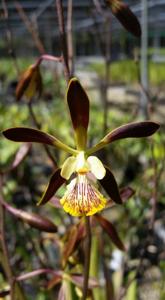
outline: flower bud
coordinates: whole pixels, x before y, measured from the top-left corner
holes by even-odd
[[[39,66],[33,65],[31,65],[23,74],[16,88],[16,99],[19,101],[24,94],[30,101],[36,94],[38,94],[38,97],[40,97],[42,90],[42,78],[40,72]]]
[[[105,0],[106,4],[109,6],[110,6],[112,12],[119,21],[125,28],[128,31],[132,34],[137,37],[140,37],[141,35],[141,27],[137,18],[135,15],[128,6],[128,5],[124,3],[120,0]]]

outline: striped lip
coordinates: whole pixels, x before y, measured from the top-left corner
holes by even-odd
[[[70,184],[68,185],[67,190],[63,197],[60,201],[65,211],[73,216],[84,216],[84,215],[88,216],[92,215],[96,213],[104,208],[106,204],[106,200],[104,197],[89,180],[86,175],[78,174],[76,178],[72,180]]]

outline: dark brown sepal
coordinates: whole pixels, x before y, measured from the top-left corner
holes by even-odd
[[[139,138],[151,136],[153,134],[159,129],[160,125],[154,122],[150,121],[146,121],[142,122],[139,122],[129,123],[119,127],[115,129],[104,137],[102,141],[103,141],[108,144],[117,140],[127,138]]]
[[[117,184],[114,176],[110,170],[107,166],[105,166],[106,170],[106,174],[104,178],[100,180],[99,181],[104,189],[113,201],[117,203],[118,204],[122,204],[122,202],[118,188],[118,186]]]
[[[34,142],[41,143],[49,145],[54,145],[56,139],[52,136],[39,130],[31,128],[21,127],[17,127],[13,128],[10,128],[4,131],[3,130],[3,135],[8,139],[17,142]]]
[[[66,179],[65,179],[60,175],[61,169],[57,169],[51,177],[45,192],[44,193],[41,199],[38,203],[37,205],[41,205],[45,204],[53,197],[56,192],[66,181]]]
[[[87,95],[85,91],[78,80],[76,78],[72,78],[69,83],[67,94],[67,100],[70,112],[72,122],[75,130],[79,127],[82,127],[86,129],[87,131],[89,120],[89,100]]]

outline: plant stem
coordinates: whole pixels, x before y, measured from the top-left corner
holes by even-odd
[[[45,48],[41,40],[35,27],[33,23],[26,14],[20,2],[16,1],[14,3],[20,17],[23,21],[27,29],[30,33],[34,42],[34,43],[40,54],[44,54],[46,52],[45,49]]]
[[[68,0],[67,17],[67,43],[68,57],[68,61],[70,73],[71,76],[73,76],[74,71],[73,60],[74,56],[73,49],[73,34],[72,27],[73,17],[72,19],[73,11],[73,0]]]
[[[64,18],[63,8],[62,1],[60,0],[56,0],[57,15],[58,19],[59,29],[60,33],[61,45],[63,56],[64,71],[67,83],[68,82],[69,82],[70,77],[70,73],[68,59],[68,51],[66,35],[65,29]]]
[[[84,278],[83,291],[83,295],[82,300],[86,300],[88,292],[88,284],[89,276],[90,260],[91,243],[91,234],[90,221],[90,217],[85,217],[86,232],[85,249],[85,259],[84,274]]]

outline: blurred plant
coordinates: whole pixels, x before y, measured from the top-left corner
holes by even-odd
[[[49,201],[62,184],[69,180],[72,174],[76,173],[75,179],[72,179],[63,197],[60,201],[63,206],[65,211],[69,212],[72,216],[87,216],[92,215],[105,207],[106,203],[105,199],[95,186],[95,179],[97,179],[113,201],[119,204],[122,204],[122,202],[115,178],[109,168],[103,165],[101,161],[95,156],[90,155],[103,148],[108,144],[116,140],[124,138],[137,137],[137,138],[151,135],[160,128],[158,124],[149,121],[136,123],[127,124],[116,129],[109,133],[96,145],[86,150],[87,138],[87,132],[89,120],[89,100],[84,90],[77,79],[75,78],[70,80],[67,93],[67,101],[73,126],[75,133],[75,137],[76,149],[70,147],[65,144],[53,136],[45,133],[36,129],[20,127],[16,128],[10,128],[3,132],[4,136],[11,140],[19,142],[36,142],[57,147],[73,155],[67,158],[63,164],[61,169],[57,169],[52,176],[45,192],[38,204],[44,204]],[[122,250],[124,250],[124,246],[120,240],[117,233],[112,224],[105,219],[96,215],[96,219],[104,229],[111,237],[114,243]],[[84,299],[86,298],[87,293],[89,270],[91,240],[90,239],[90,222],[86,217],[86,233],[88,238],[88,242],[86,248],[88,260],[85,268],[84,275],[85,284]],[[30,76],[34,81],[33,71]],[[15,210],[16,217],[20,216]],[[26,92],[26,88],[21,90]],[[26,219],[26,214],[22,214]],[[71,240],[68,245],[72,244]]]

